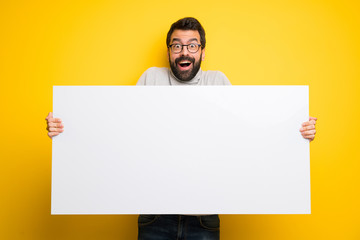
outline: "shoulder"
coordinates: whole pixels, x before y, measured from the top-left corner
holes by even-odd
[[[166,74],[167,76],[168,72],[168,68],[164,67],[152,67],[148,68],[145,72],[145,73],[152,74]]]
[[[231,85],[230,81],[229,80],[224,73],[220,71],[215,71],[209,70],[207,71],[203,71],[203,79],[205,84],[208,85]]]
[[[150,67],[144,72],[140,78],[137,83],[137,85],[165,85],[166,82],[168,82],[169,75],[168,77],[169,72],[168,68],[164,67]]]

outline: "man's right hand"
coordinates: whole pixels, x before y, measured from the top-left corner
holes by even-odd
[[[64,127],[61,121],[61,119],[57,118],[53,118],[53,114],[51,111],[46,118],[47,124],[48,135],[51,139],[54,135],[55,136],[64,131],[63,127]]]

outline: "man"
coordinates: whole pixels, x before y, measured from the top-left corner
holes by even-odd
[[[167,53],[169,60],[170,68],[158,68],[154,67],[146,70],[137,83],[137,85],[219,85],[230,85],[229,81],[223,73],[218,71],[202,71],[200,67],[205,57],[205,47],[206,43],[204,30],[200,23],[194,18],[183,18],[172,24],[167,36],[166,42],[168,49]],[[151,240],[182,239],[194,240],[203,239],[207,239],[212,240],[219,239],[219,219],[218,215],[193,216],[187,215],[140,215],[138,221],[139,232],[138,238]],[[48,123],[48,136],[52,137],[57,135],[63,131],[63,126],[60,119],[54,119],[51,112],[46,119]],[[312,141],[316,133],[315,128],[316,118],[310,117],[309,121],[304,123],[300,131],[303,137]]]

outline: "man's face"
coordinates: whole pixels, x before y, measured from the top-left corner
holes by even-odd
[[[169,61],[171,69],[175,76],[180,80],[184,81],[188,81],[194,78],[200,68],[201,63],[204,59],[205,55],[205,49],[200,49],[195,53],[189,52],[186,46],[184,46],[180,53],[173,53],[169,47],[168,52]],[[193,43],[197,44],[201,44],[200,39],[200,35],[198,31],[194,30],[174,30],[170,38],[170,44],[178,44],[187,45]]]

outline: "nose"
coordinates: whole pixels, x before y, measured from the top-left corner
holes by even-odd
[[[182,48],[182,52],[181,50],[180,55],[184,56],[189,55],[190,52],[188,51],[187,46],[183,46]]]

